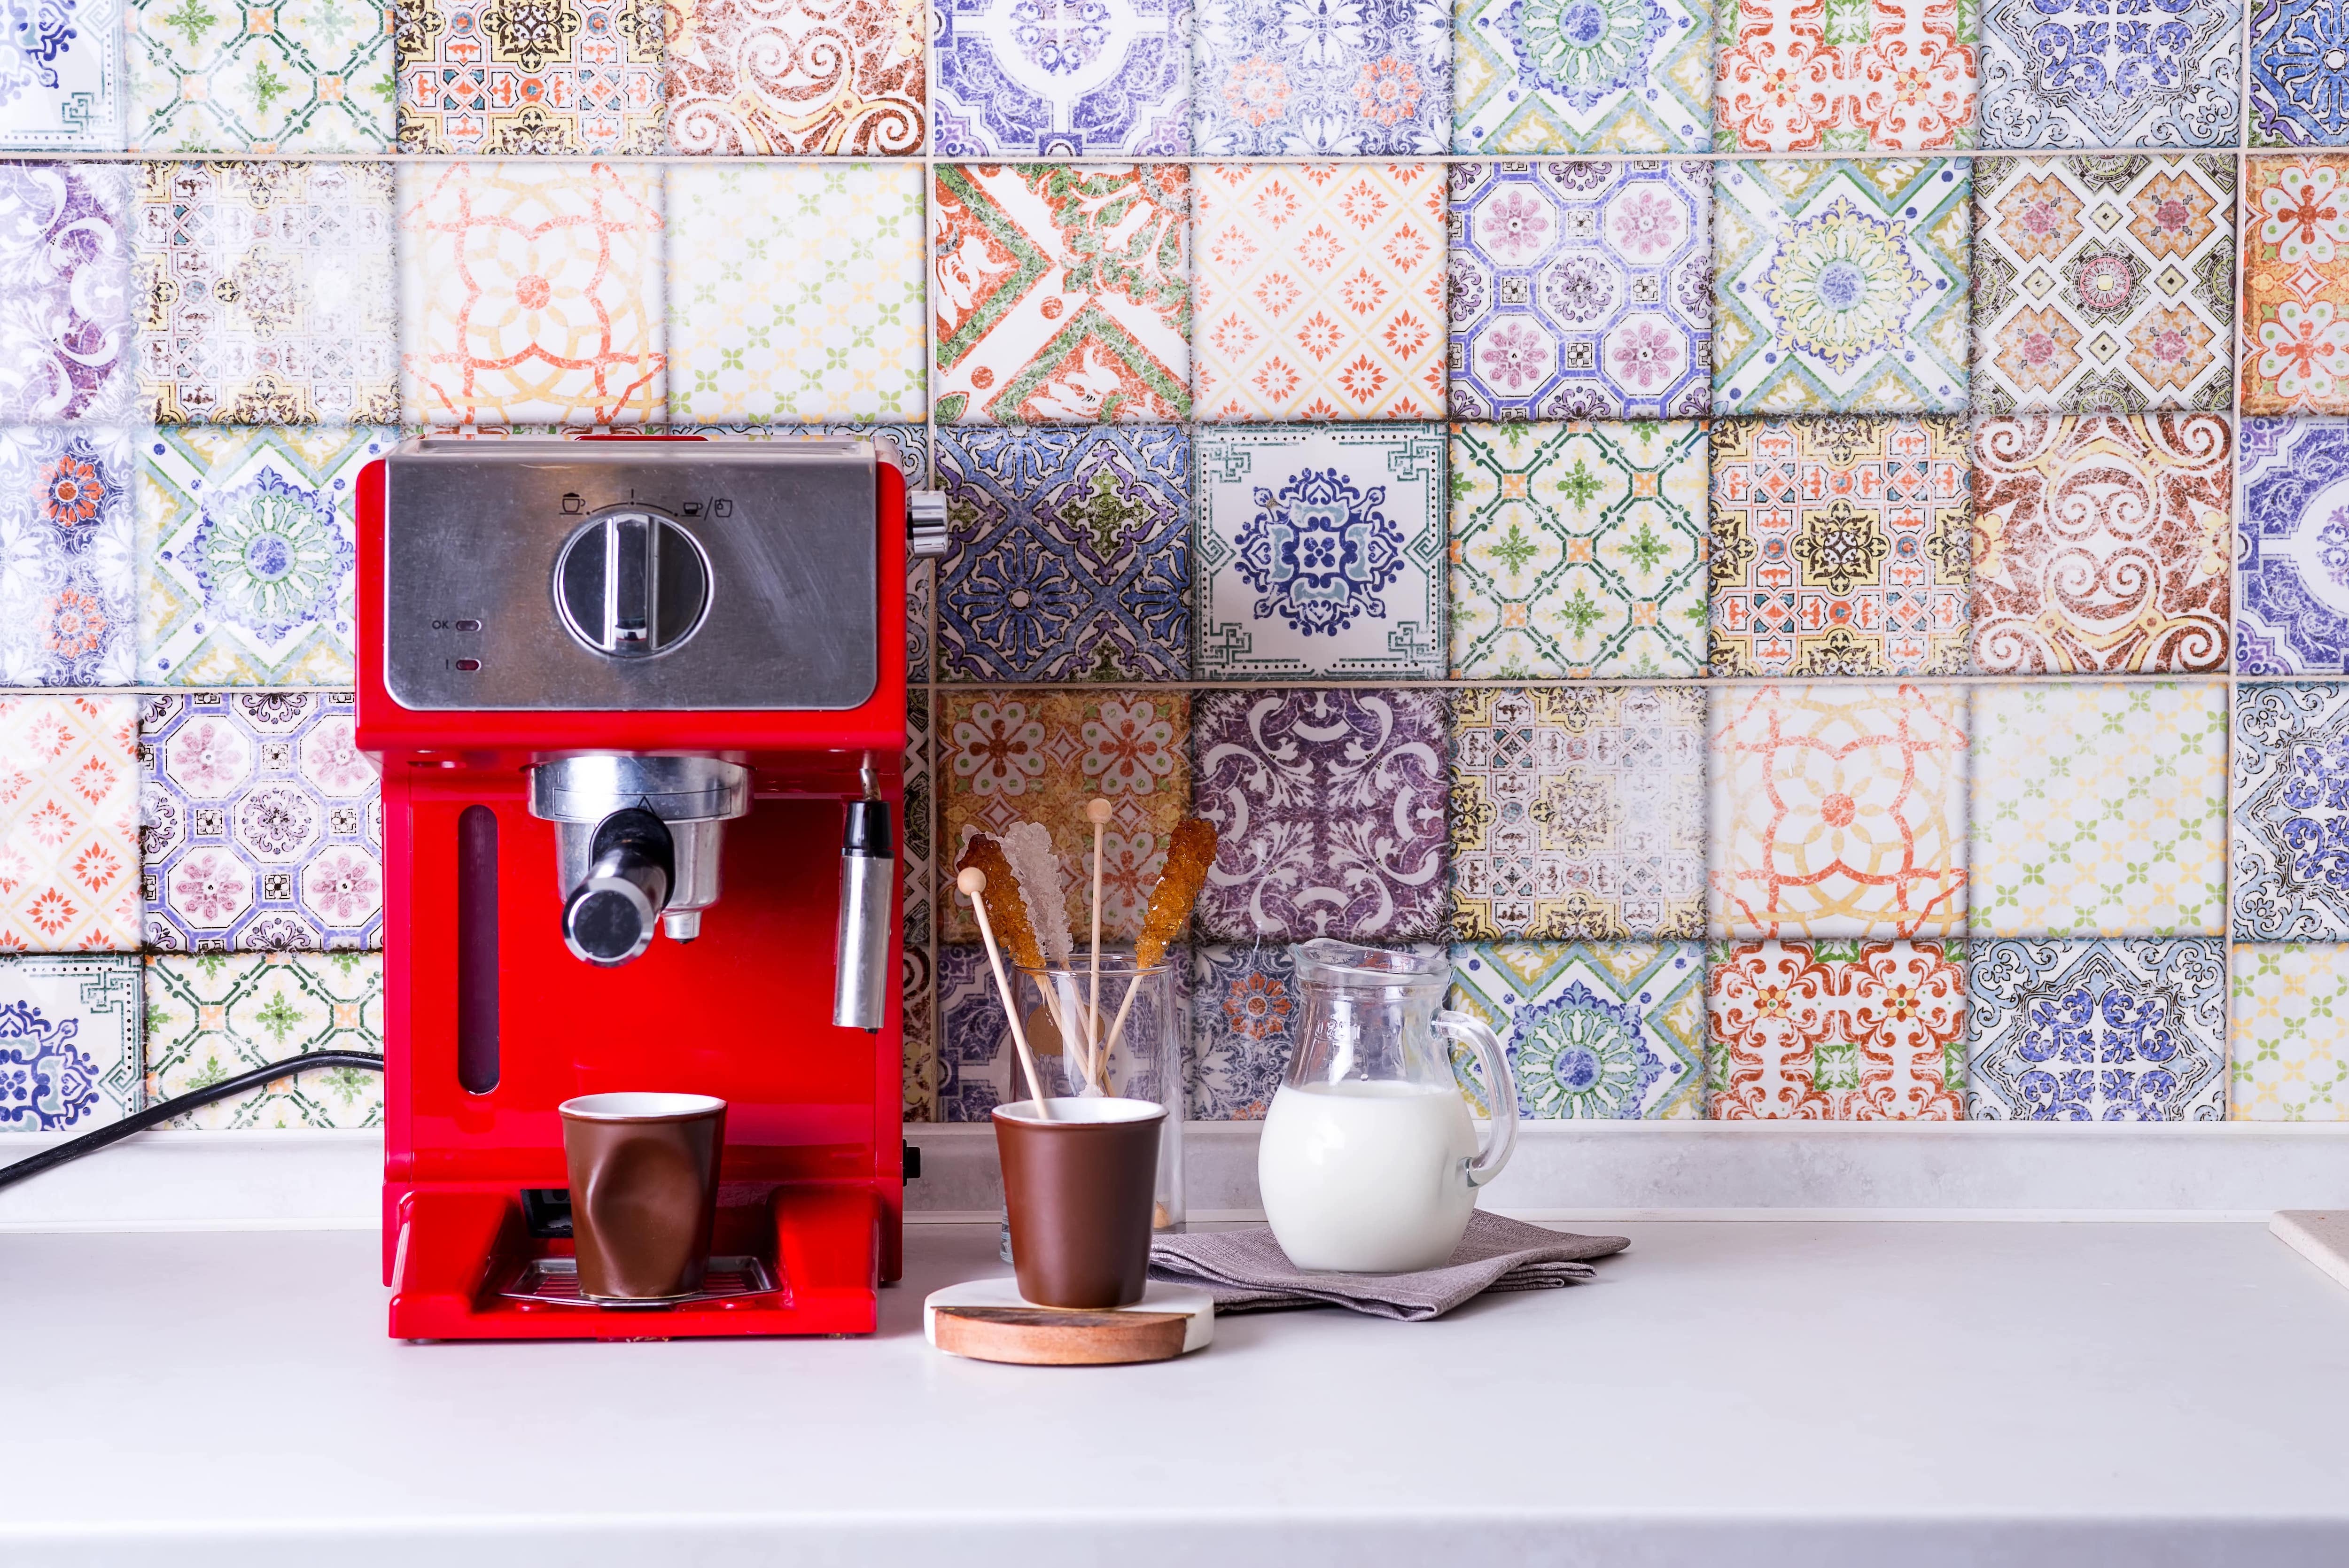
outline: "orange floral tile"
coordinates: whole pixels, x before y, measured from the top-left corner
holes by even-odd
[[[484,161],[404,167],[400,176],[403,400],[406,422],[436,426],[538,424],[638,426],[665,419],[667,360],[663,276],[664,207],[660,168],[580,162]]]
[[[140,943],[139,771],[136,759],[137,697],[28,695],[0,697],[0,952],[132,951]]]
[[[1071,930],[1089,931],[1092,830],[1083,811],[1096,796],[1111,800],[1113,811],[1104,840],[1103,937],[1132,941],[1162,869],[1169,836],[1191,808],[1190,697],[1181,691],[1092,689],[942,695],[939,778],[945,830],[938,850],[943,941],[973,943],[980,938],[967,901],[953,890],[954,866],[972,831],[998,834],[1015,821],[1036,821],[1050,830],[1060,863]]]
[[[1441,419],[1446,407],[1445,187],[1443,166],[1433,163],[1229,165],[1199,168],[1195,208],[1195,366],[1198,418],[1210,421]]]
[[[1716,151],[1862,150],[1885,151],[1964,148],[1974,145],[1978,60],[1975,6],[1952,0],[1734,0],[1723,22],[1713,113]]]
[[[2250,232],[2245,236],[2241,411],[2247,414],[2349,413],[2349,153],[2247,160],[2245,209]]]
[[[1714,1119],[1961,1119],[1966,1078],[1967,982],[1959,944],[1908,942],[1772,942],[1716,944],[1709,975],[1708,1111]]]

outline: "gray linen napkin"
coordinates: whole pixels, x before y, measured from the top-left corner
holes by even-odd
[[[1445,1266],[1397,1275],[1310,1273],[1295,1268],[1266,1226],[1230,1232],[1185,1233],[1153,1240],[1150,1264],[1152,1278],[1208,1289],[1220,1314],[1332,1305],[1402,1321],[1424,1321],[1441,1315],[1482,1292],[1559,1288],[1594,1276],[1588,1262],[1628,1248],[1628,1238],[1561,1233],[1480,1211],[1473,1214],[1462,1242]]]

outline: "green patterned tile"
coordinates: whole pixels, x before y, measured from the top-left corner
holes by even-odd
[[[336,953],[160,956],[146,961],[146,1074],[149,1102],[185,1093],[274,1061],[325,1049],[383,1051],[382,958],[379,954]],[[195,1111],[169,1124],[177,1129],[325,1129],[380,1127],[383,1118],[382,1075],[359,1068],[331,1068],[299,1073]]]
[[[386,151],[394,140],[393,5],[386,0],[285,0],[276,4],[240,4],[231,0],[128,0],[127,19],[131,97],[129,146],[134,151],[288,153]]]
[[[1452,434],[1451,673],[1454,677],[1531,679],[1697,676],[1705,664],[1708,613],[1706,555],[1709,457],[1705,429],[1694,420],[1643,423],[1454,425]]]

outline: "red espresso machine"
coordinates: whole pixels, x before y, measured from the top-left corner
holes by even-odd
[[[387,883],[384,1258],[391,1336],[404,1339],[631,1338],[872,1332],[880,1284],[901,1272],[899,909],[892,818],[903,814],[905,556],[944,548],[941,499],[908,491],[895,452],[868,440],[750,442],[664,438],[487,440],[422,437],[367,467],[358,480],[357,741],[381,762]],[[698,1092],[728,1101],[712,1257],[703,1295],[655,1309],[595,1305],[577,1295],[559,1104],[577,1095],[618,1090]]]

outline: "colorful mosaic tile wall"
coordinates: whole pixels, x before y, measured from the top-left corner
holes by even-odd
[[[379,1034],[380,811],[349,729],[352,474],[412,429],[685,429],[735,439],[874,429],[950,496],[953,551],[911,575],[905,1114],[977,1119],[1009,1086],[969,920],[942,882],[968,831],[1031,818],[1051,828],[1077,907],[1084,799],[1108,798],[1107,927],[1130,935],[1177,820],[1195,810],[1225,834],[1183,963],[1195,1117],[1261,1115],[1298,1016],[1288,944],[1316,934],[1449,948],[1460,1005],[1504,1032],[1528,1116],[2182,1119],[2349,1117],[2349,77],[2337,4],[2183,0],[2120,26],[2096,3],[1380,0],[1306,8],[1258,0],[854,0],[840,5],[497,0],[238,9],[168,0],[59,0],[0,43],[0,1128],[68,1129],[280,1054]],[[204,1114],[207,1125],[365,1126],[381,1116],[371,1081],[310,1073]]]

